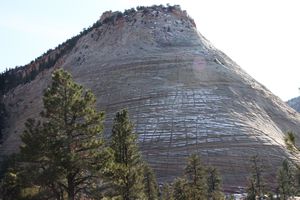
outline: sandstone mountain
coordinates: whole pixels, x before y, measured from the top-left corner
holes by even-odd
[[[296,97],[292,99],[291,98],[288,102],[287,100],[287,104],[298,112],[300,112],[300,97]]]
[[[61,67],[71,72],[76,81],[93,91],[96,95],[98,109],[106,111],[105,134],[109,135],[114,113],[123,108],[127,108],[136,125],[135,129],[139,136],[139,142],[144,157],[154,169],[160,182],[171,181],[174,177],[182,174],[182,170],[186,163],[186,157],[194,153],[200,155],[205,163],[215,166],[220,170],[223,177],[224,186],[227,191],[236,190],[245,186],[250,169],[249,158],[257,153],[264,161],[267,181],[273,182],[278,167],[284,158],[297,159],[287,151],[284,142],[285,132],[289,130],[300,132],[300,115],[247,74],[232,60],[216,48],[198,32],[194,21],[178,6],[154,6],[128,10],[123,13],[117,12],[107,12],[91,27],[72,39],[45,54],[30,64],[9,73],[22,78],[32,75],[29,81],[18,83],[12,88],[7,87],[1,99],[6,111],[5,125],[1,154],[8,154],[18,150],[25,119],[37,117],[42,108],[42,93],[51,80],[51,72],[56,68]],[[297,134],[298,142],[300,138]]]

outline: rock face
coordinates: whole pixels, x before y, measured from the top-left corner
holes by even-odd
[[[300,112],[300,97],[296,97],[292,99],[291,98],[288,102],[287,100],[287,104],[298,112]]]
[[[223,181],[226,191],[235,190],[246,185],[246,177],[250,174],[249,158],[257,153],[264,161],[267,181],[273,182],[278,167],[284,158],[295,159],[286,149],[283,138],[286,130],[300,131],[300,116],[277,97],[247,74],[235,63],[223,53],[212,46],[197,30],[194,22],[186,13],[176,6],[166,8],[157,6],[149,8],[141,8],[137,11],[130,10],[123,13],[106,13],[107,17],[101,17],[102,25],[92,29],[85,35],[80,37],[73,49],[60,58],[59,62],[52,68],[43,71],[31,82],[17,87],[9,91],[4,97],[4,102],[10,117],[7,121],[6,138],[1,148],[2,154],[6,154],[17,150],[20,142],[19,136],[24,126],[24,121],[30,117],[36,117],[42,108],[41,98],[43,91],[50,82],[51,71],[57,67],[61,67],[71,72],[76,81],[91,89],[97,96],[97,107],[106,112],[105,133],[109,135],[114,114],[123,107],[128,109],[132,119],[136,124],[135,129],[139,136],[140,146],[144,157],[155,170],[160,182],[171,181],[176,176],[182,175],[182,170],[186,163],[186,157],[194,153],[199,154],[205,163],[215,166],[223,173]]]

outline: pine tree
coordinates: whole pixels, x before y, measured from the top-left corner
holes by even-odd
[[[285,162],[279,170],[278,173],[278,183],[282,185],[277,189],[282,193],[284,191],[286,191],[284,184],[287,175],[289,170],[290,165],[286,160]],[[294,133],[292,132],[288,132],[285,137],[285,143],[287,147],[288,150],[299,155],[300,149],[296,144],[296,138]],[[298,191],[299,193],[300,179],[300,168],[299,164],[295,163],[295,168],[293,174],[293,183],[297,189],[297,193]],[[295,188],[292,190],[295,190],[294,192],[296,192],[296,189]]]
[[[224,195],[222,192],[222,181],[219,173],[217,169],[213,167],[208,167],[206,171],[207,173],[207,177],[208,193],[209,199],[216,200],[220,200],[224,199],[225,196]]]
[[[19,154],[12,154],[12,155],[5,157],[0,166],[2,169],[4,173],[3,173],[0,179],[0,199],[6,200],[15,199],[24,199],[25,189],[26,191],[27,189],[26,194],[28,194],[28,182],[26,181],[27,177],[24,177],[24,172],[23,168],[20,164],[19,162],[20,158],[19,159]]]
[[[247,194],[247,195],[246,199],[249,200],[256,200],[256,195],[257,193],[254,180],[251,178],[250,178],[248,182],[248,186],[246,190]]]
[[[282,165],[278,171],[277,178],[279,193],[283,200],[285,200],[294,195],[295,195],[295,184],[294,171],[290,163],[286,160],[284,160],[282,164]]]
[[[20,199],[21,193],[21,187],[17,172],[14,171],[10,169],[5,174],[0,184],[0,199],[7,200],[9,200]]]
[[[172,187],[167,183],[165,183],[162,188],[161,200],[174,200],[173,195]]]
[[[287,147],[290,151],[299,151],[298,147],[296,145],[296,140],[295,136],[293,132],[287,132],[287,133],[284,139],[285,141],[285,143]]]
[[[158,188],[158,184],[157,184],[155,175],[152,169],[146,164],[144,164],[144,169],[143,167],[144,173],[144,192],[148,200],[157,200],[158,198],[159,192]]]
[[[99,177],[99,171],[104,170],[109,160],[109,153],[104,147],[104,141],[102,136],[104,113],[95,111],[95,97],[90,90],[85,91],[82,86],[75,83],[70,74],[61,69],[54,71],[52,78],[52,84],[47,89],[43,98],[44,110],[41,114],[41,121],[36,121],[30,118],[26,123],[26,129],[21,137],[23,144],[21,147],[21,156],[26,164],[30,177],[34,184],[38,185],[52,192],[56,199],[64,199],[65,195],[69,200],[73,200],[79,197],[83,192],[87,192]],[[34,173],[30,172],[34,169]]]
[[[249,187],[248,188],[251,192],[255,191],[255,195],[257,196],[259,200],[262,199],[263,199],[264,193],[264,182],[262,174],[263,171],[262,170],[263,168],[262,163],[257,154],[256,156],[252,156],[251,159],[250,158],[252,164],[251,169],[251,176],[252,176],[249,181],[250,181]],[[254,187],[254,189],[252,188]],[[253,185],[254,183],[254,186]]]
[[[189,194],[189,188],[188,181],[186,179],[180,178],[176,178],[173,184],[173,194],[174,200],[188,200],[190,199]]]
[[[137,140],[137,135],[133,131],[133,123],[130,121],[127,110],[122,110],[116,114],[112,130],[111,142],[110,146],[113,152],[114,156],[115,166],[112,172],[112,183],[113,181],[115,191],[121,196],[122,200],[132,200],[145,199],[144,191],[143,176],[143,163],[138,149]]]
[[[208,192],[206,169],[197,155],[193,154],[188,158],[188,162],[187,166],[185,170],[185,174],[187,178],[189,185],[189,198],[192,199],[196,200],[207,199],[208,197],[207,190]]]

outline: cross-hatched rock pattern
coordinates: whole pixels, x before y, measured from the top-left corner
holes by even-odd
[[[300,116],[277,97],[247,74],[235,63],[223,53],[214,48],[196,29],[194,22],[185,12],[176,7],[169,9],[161,7],[151,7],[145,12],[141,10],[119,17],[113,17],[114,13],[104,14],[111,20],[100,19],[104,22],[100,27],[93,29],[87,34],[81,37],[71,52],[63,56],[53,68],[40,74],[34,81],[14,89],[5,95],[4,99],[9,115],[6,139],[1,148],[3,154],[15,151],[20,143],[19,136],[24,126],[24,120],[29,117],[36,117],[42,108],[41,97],[43,90],[50,82],[50,75],[52,70],[57,67],[62,67],[71,72],[76,81],[91,89],[97,96],[97,109],[106,111],[105,135],[109,136],[112,123],[115,114],[119,109],[127,108],[135,125],[135,130],[139,135],[139,143],[144,157],[154,169],[160,182],[171,181],[177,176],[182,175],[187,156],[195,153],[201,156],[205,164],[215,166],[220,170],[223,177],[224,188],[229,191],[245,187],[250,169],[250,157],[257,154],[264,160],[266,180],[273,183],[277,169],[285,158],[297,159],[286,150],[284,142],[284,134],[287,130],[300,131]]]

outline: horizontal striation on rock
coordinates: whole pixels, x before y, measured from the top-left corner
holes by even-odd
[[[148,58],[143,62],[136,62],[116,64],[106,64],[97,68],[93,65],[89,66],[95,71],[87,73],[88,78],[82,77],[84,73],[78,72],[81,76],[78,80],[85,80],[84,85],[89,85],[98,95],[99,102],[98,107],[106,110],[106,127],[111,127],[115,112],[123,108],[128,109],[135,124],[136,131],[139,135],[140,146],[146,159],[157,172],[159,181],[169,181],[181,174],[186,162],[185,158],[193,153],[201,155],[207,164],[218,166],[224,175],[223,179],[227,189],[234,188],[245,184],[250,168],[249,158],[257,153],[265,160],[266,167],[271,168],[268,178],[273,177],[279,165],[288,154],[285,149],[283,139],[283,133],[272,120],[269,115],[259,103],[254,95],[260,95],[250,84],[246,84],[242,78],[235,76],[235,70],[222,71],[220,66],[214,62],[209,62],[200,54],[185,60],[176,60],[176,55],[164,55],[164,60],[159,61]],[[109,135],[111,129],[107,128],[105,133]],[[85,70],[90,69],[86,66]]]
[[[137,11],[131,15],[122,17],[112,22],[93,29],[88,33],[80,38],[74,48],[67,54],[63,56],[59,66],[71,72],[76,81],[93,91],[97,98],[97,109],[106,111],[105,135],[109,137],[113,119],[116,112],[121,109],[127,108],[135,125],[135,130],[139,135],[139,143],[144,157],[156,171],[160,182],[171,181],[177,176],[182,175],[183,169],[186,163],[186,158],[193,153],[200,154],[205,163],[216,166],[222,173],[225,190],[236,190],[245,187],[250,168],[249,158],[257,153],[265,162],[267,180],[272,183],[278,167],[284,158],[297,159],[288,152],[284,144],[284,135],[287,130],[300,131],[300,118],[298,114],[247,74],[235,63],[223,53],[214,48],[197,30],[191,18],[184,12],[177,8],[171,11],[164,10],[158,7],[152,7],[148,13]],[[9,125],[6,131],[8,136],[1,149],[5,154],[14,151],[20,143],[19,136],[24,126],[24,121],[29,117],[36,117],[42,107],[41,98],[44,89],[50,82],[50,75],[53,68],[38,75],[34,81],[18,87],[6,94],[4,101],[10,114]]]

